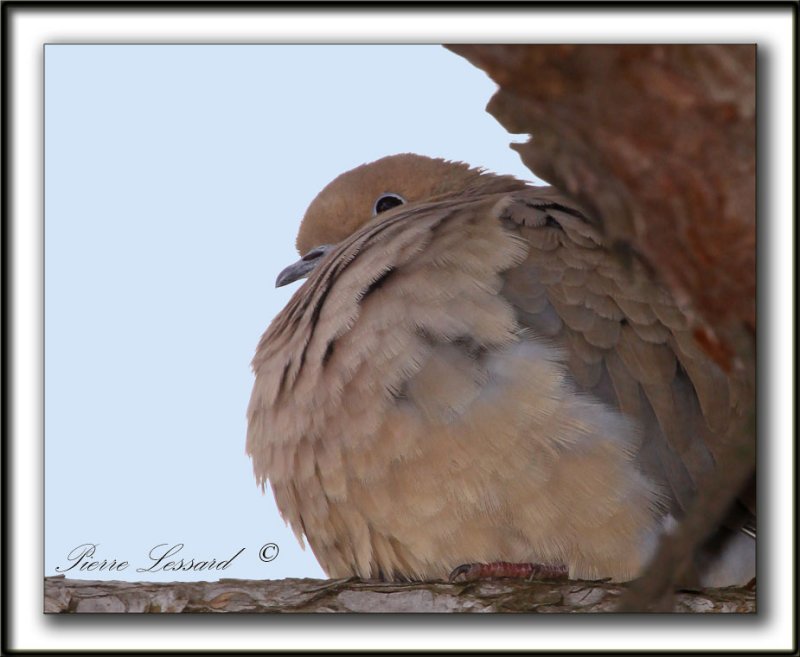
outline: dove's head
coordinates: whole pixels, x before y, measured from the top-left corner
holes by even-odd
[[[471,194],[507,191],[524,187],[525,183],[509,176],[499,176],[468,165],[464,163],[406,153],[386,157],[360,166],[338,176],[321,191],[309,206],[302,221],[295,245],[303,258],[281,271],[275,286],[282,286],[309,275],[322,258],[331,248],[377,216],[407,205],[443,200]]]

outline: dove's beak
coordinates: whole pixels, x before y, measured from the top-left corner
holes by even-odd
[[[322,257],[331,247],[331,245],[323,245],[314,248],[303,256],[301,259],[290,265],[281,271],[278,276],[275,284],[276,288],[281,287],[308,276],[318,264]]]

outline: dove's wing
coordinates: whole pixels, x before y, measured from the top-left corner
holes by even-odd
[[[747,385],[724,372],[697,346],[686,314],[637,258],[628,253],[609,249],[602,235],[583,214],[553,188],[531,188],[511,195],[499,214],[508,227],[519,232],[530,247],[525,261],[506,272],[502,294],[516,307],[519,323],[565,347],[569,355],[569,368],[577,387],[616,407],[639,423],[643,440],[641,459],[646,471],[669,488],[675,505],[684,507],[711,468],[729,430],[746,410]]]

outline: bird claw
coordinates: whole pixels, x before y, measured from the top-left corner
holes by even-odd
[[[465,581],[467,581],[470,579],[468,575],[469,571],[480,564],[469,563],[465,563],[458,566],[449,573],[448,580],[452,584],[459,576],[464,575]]]

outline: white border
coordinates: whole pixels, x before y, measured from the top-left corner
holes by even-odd
[[[13,305],[10,316],[16,343],[13,349],[13,458],[7,466],[13,474],[13,522],[8,531],[13,589],[9,607],[12,648],[32,650],[61,649],[369,649],[508,649],[725,650],[788,649],[791,644],[794,576],[790,519],[793,515],[792,372],[792,257],[793,233],[792,16],[790,7],[756,10],[728,7],[712,10],[537,8],[490,10],[457,9],[420,11],[411,9],[329,10],[148,10],[15,10],[12,15],[11,142],[14,150],[10,170],[13,194]],[[761,585],[762,608],[770,611],[759,618],[685,618],[677,632],[674,618],[582,617],[579,631],[571,631],[574,619],[525,617],[524,622],[461,622],[457,619],[418,619],[411,632],[405,618],[380,623],[373,619],[341,618],[341,622],[268,622],[253,618],[229,631],[209,619],[188,626],[185,617],[147,625],[147,631],[136,631],[116,619],[102,617],[89,624],[42,616],[41,510],[42,506],[42,205],[42,44],[80,42],[298,42],[339,42],[608,42],[755,42],[768,57],[770,83],[760,97],[761,124],[770,123],[770,179],[760,179],[759,193],[770,195],[771,216],[759,218],[772,224],[769,243],[759,245],[769,256],[773,316],[768,317],[769,344],[778,345],[782,356],[771,365],[771,397],[761,400],[761,412],[768,415],[774,435],[760,437],[774,442],[761,471],[769,471],[770,508],[769,519],[781,518],[783,527],[771,537],[768,557],[781,577],[770,578],[768,600]]]

